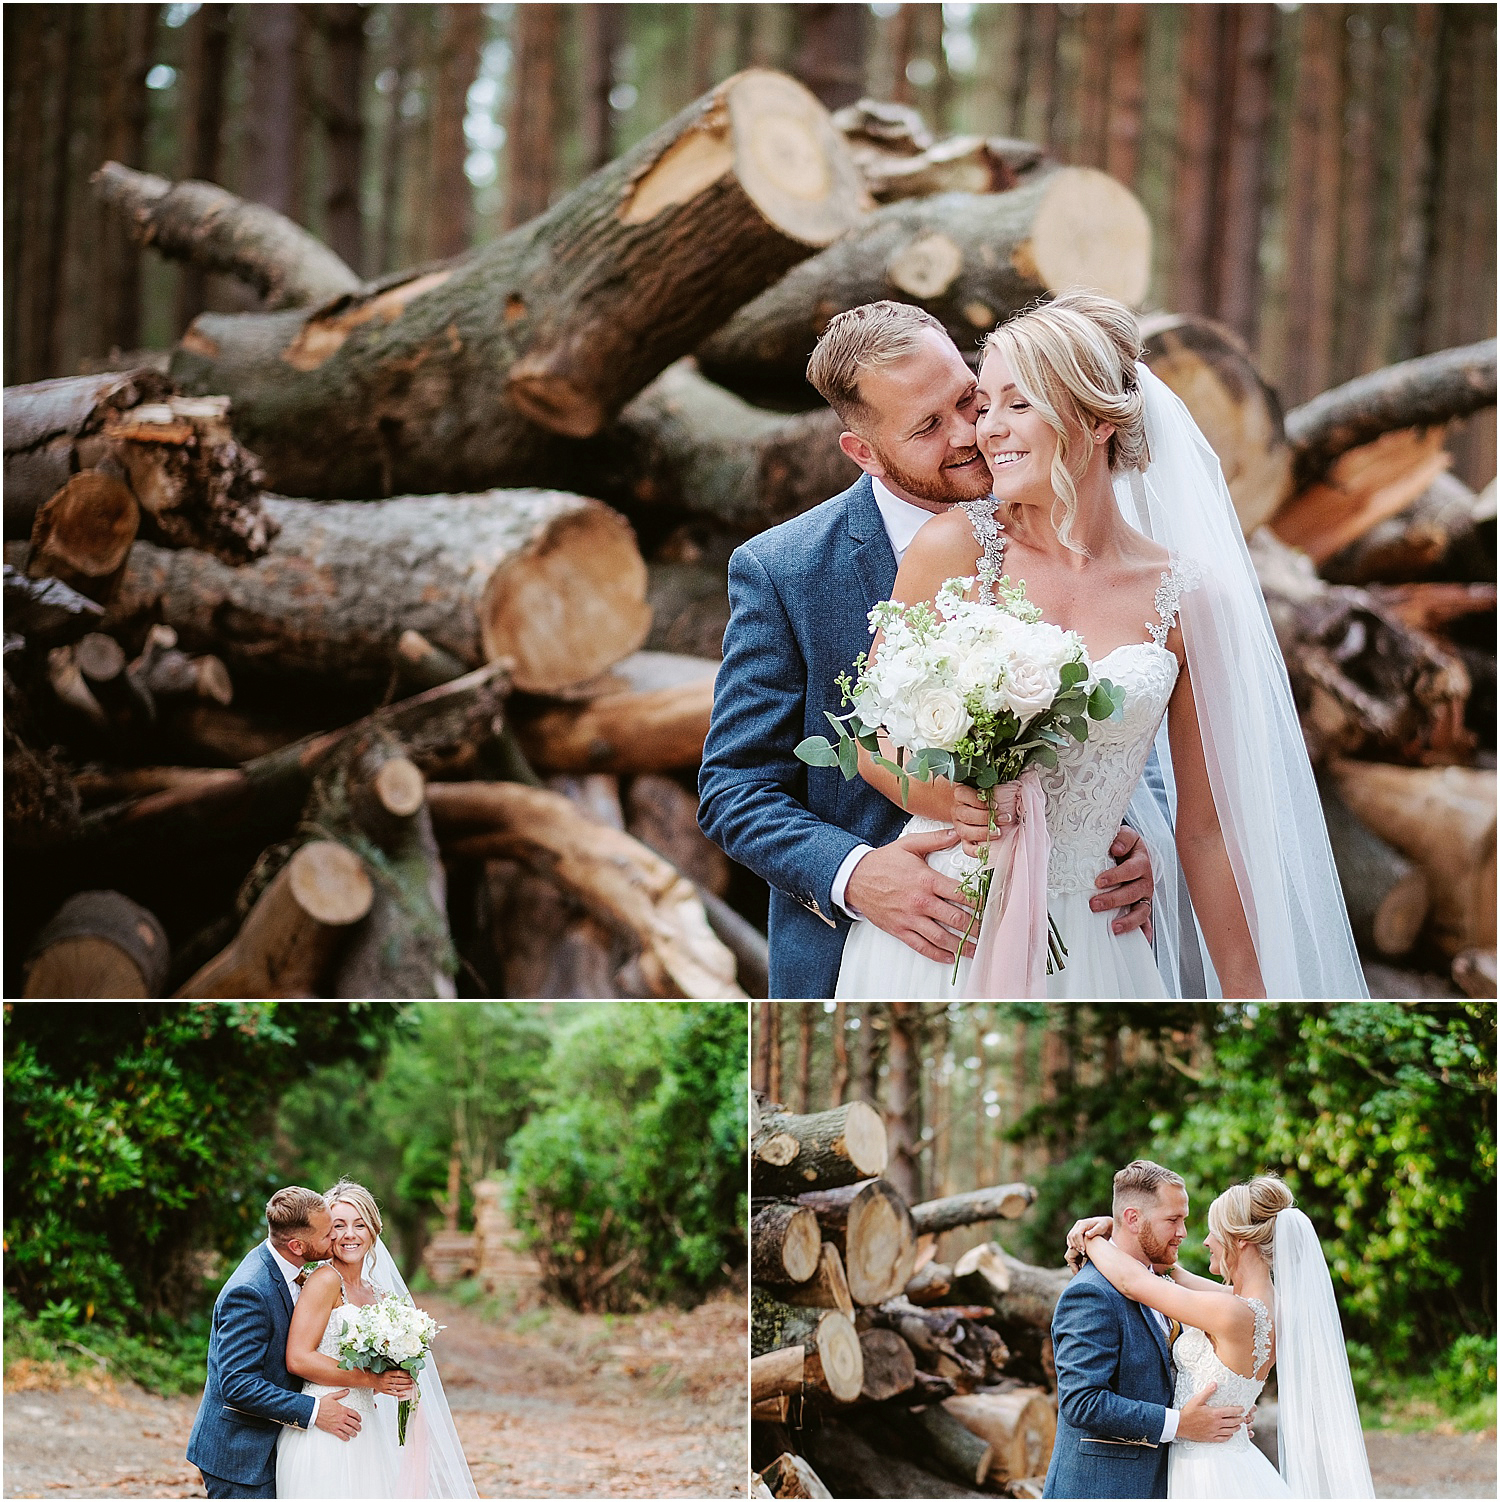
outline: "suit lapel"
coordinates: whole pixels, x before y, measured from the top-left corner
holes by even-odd
[[[1169,1377],[1172,1371],[1172,1361],[1167,1337],[1150,1309],[1145,1305],[1136,1303],[1135,1307],[1146,1324],[1160,1354]]]
[[[894,553],[868,476],[864,476],[853,488],[848,507],[848,533],[853,545],[853,564],[861,583],[865,599],[865,614],[877,603],[890,597],[894,585],[897,569]]]
[[[262,1257],[270,1277],[282,1300],[288,1320],[292,1317],[294,1305],[287,1282],[275,1257],[267,1244],[261,1247]]]

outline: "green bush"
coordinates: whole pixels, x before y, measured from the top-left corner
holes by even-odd
[[[554,1290],[582,1308],[623,1308],[645,1297],[698,1297],[744,1254],[745,1027],[743,1006],[714,1003],[653,1003],[579,1008],[555,1037],[540,1108],[510,1143],[513,1209]]]
[[[1451,1410],[1458,1411],[1480,1402],[1486,1398],[1494,1400],[1497,1380],[1497,1339],[1493,1336],[1468,1335],[1458,1338],[1435,1366],[1433,1374],[1440,1400]]]

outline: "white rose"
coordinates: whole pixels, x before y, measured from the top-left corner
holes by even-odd
[[[1015,714],[1023,722],[1049,708],[1054,701],[1059,687],[1056,673],[1049,672],[1045,666],[1030,659],[1011,659],[1001,691],[1006,704]]]
[[[914,704],[913,711],[917,742],[921,746],[938,748],[951,751],[972,725],[972,720],[960,696],[952,690],[930,689],[919,695]]]

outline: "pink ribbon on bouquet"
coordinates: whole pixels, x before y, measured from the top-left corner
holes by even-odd
[[[1035,769],[1027,769],[1018,781],[1018,819],[990,835],[988,862],[995,874],[965,992],[970,999],[1045,998],[1048,920],[1047,890],[1050,837],[1046,822],[1045,796]],[[995,888],[1000,887],[997,913]]]

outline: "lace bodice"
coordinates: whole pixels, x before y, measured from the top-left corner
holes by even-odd
[[[1258,1378],[1247,1377],[1230,1369],[1219,1357],[1206,1333],[1196,1328],[1185,1326],[1172,1349],[1176,1370],[1174,1406],[1180,1408],[1210,1381],[1218,1384],[1211,1400],[1215,1406],[1235,1406],[1247,1411],[1257,1402],[1265,1380],[1265,1365],[1269,1356],[1272,1324],[1269,1310],[1261,1300],[1244,1299],[1254,1313],[1253,1369],[1263,1374]],[[1251,1444],[1243,1424],[1226,1444],[1226,1448],[1246,1448]]]
[[[316,1349],[318,1353],[336,1362],[340,1359],[339,1338],[346,1321],[354,1319],[358,1312],[358,1307],[343,1301],[332,1310],[323,1334]],[[342,1403],[359,1411],[365,1418],[372,1418],[375,1410],[375,1395],[372,1389],[364,1387],[353,1387]],[[303,1391],[316,1397],[339,1390],[345,1383],[330,1385],[304,1381]],[[377,1287],[375,1292],[383,1294],[384,1290]]]
[[[1158,620],[1144,623],[1149,639],[1120,645],[1093,664],[1097,674],[1126,690],[1121,720],[1090,721],[1088,740],[1060,750],[1056,769],[1040,769],[1051,842],[1048,884],[1050,892],[1092,891],[1096,878],[1114,863],[1108,853],[1142,773],[1177,680],[1179,663],[1165,645],[1183,593],[1195,584],[1195,572],[1175,561],[1162,575],[1155,597]],[[976,565],[980,600],[994,602],[996,581],[1003,575],[1005,546],[1004,527],[994,519],[995,501],[992,497],[964,506],[984,553]]]

